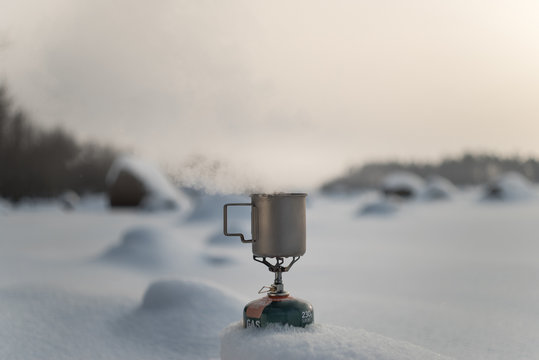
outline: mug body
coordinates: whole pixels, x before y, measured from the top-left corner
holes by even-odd
[[[255,256],[268,257],[285,257],[302,256],[306,250],[306,207],[305,199],[308,194],[300,193],[279,193],[275,194],[251,194],[252,206],[252,233],[254,241],[252,243],[252,251]]]

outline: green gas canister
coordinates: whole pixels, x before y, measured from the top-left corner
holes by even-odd
[[[314,322],[313,308],[311,304],[303,300],[294,298],[291,295],[277,296],[269,294],[259,299],[250,302],[245,306],[243,314],[243,325],[245,328],[250,327],[264,327],[272,323],[287,325],[298,327],[303,327]]]

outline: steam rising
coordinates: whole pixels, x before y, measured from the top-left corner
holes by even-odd
[[[244,167],[237,167],[226,162],[217,160],[211,160],[203,156],[194,156],[181,166],[181,170],[173,174],[175,181],[181,185],[205,191],[210,194],[238,194],[247,195],[251,193],[266,192],[274,192],[276,188],[271,186],[267,181],[249,171],[249,169]]]

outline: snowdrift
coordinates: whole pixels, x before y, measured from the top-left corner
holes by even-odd
[[[425,186],[424,180],[418,176],[412,173],[403,171],[397,171],[399,172],[394,172],[385,177],[382,182],[382,192],[389,197],[395,197],[404,199],[415,198],[421,194]]]
[[[377,196],[364,202],[357,211],[357,215],[362,216],[384,216],[393,214],[398,211],[403,200],[431,201],[432,200],[447,200],[453,198],[458,189],[447,179],[440,176],[432,176],[426,182],[422,179],[414,174],[406,172],[396,172],[387,176],[384,180],[382,186],[382,192],[383,196]]]
[[[151,359],[204,359],[217,358],[219,353],[219,332],[240,315],[243,302],[213,286],[193,281],[168,280],[155,282],[149,285],[140,306],[128,299],[91,296],[40,286],[22,286],[0,290],[0,359]]]
[[[161,269],[170,267],[173,260],[174,260],[170,253],[172,249],[167,245],[167,234],[158,228],[147,226],[140,226],[126,230],[122,236],[119,244],[110,248],[103,253],[98,259],[115,264],[127,265],[145,269]]]
[[[499,200],[508,201],[523,200],[535,197],[537,196],[530,181],[521,174],[514,172],[509,172],[501,175],[485,187],[484,199],[489,200]]]
[[[453,197],[458,190],[451,181],[443,177],[439,176],[432,176],[427,179],[427,182],[422,194],[422,197],[427,200],[440,200],[449,199]]]
[[[110,247],[97,257],[97,261],[114,265],[125,266],[137,271],[145,271],[149,273],[169,273],[182,272],[187,269],[206,265],[215,266],[231,265],[236,263],[234,246],[237,242],[241,247],[241,242],[233,238],[227,238],[213,241],[222,241],[222,247],[219,243],[210,247],[198,244],[196,239],[190,243],[177,238],[174,233],[155,226],[145,225],[143,226],[135,226],[126,230],[122,235],[118,244]],[[209,241],[218,238],[216,233],[209,237]],[[222,227],[219,232],[222,234]]]
[[[84,295],[48,287],[25,285],[0,290],[0,359],[59,359],[141,359],[153,355],[142,347],[128,346],[111,332],[109,324],[128,310],[130,305],[122,300]]]
[[[366,201],[365,203],[361,205],[357,212],[357,216],[385,216],[392,215],[399,210],[399,205],[393,201],[389,199],[382,197],[378,197],[378,198],[371,200]]]
[[[0,198],[0,215],[9,213],[10,212],[12,208],[11,203],[6,200],[5,200],[2,198]]]
[[[112,207],[139,207],[148,210],[177,210],[188,211],[190,207],[189,197],[173,186],[158,168],[151,164],[140,159],[132,157],[121,157],[114,162],[106,176],[106,181],[108,189],[109,200]]]
[[[117,324],[116,332],[136,343],[148,348],[154,348],[159,352],[158,347],[174,355],[176,359],[204,359],[217,358],[219,351],[219,332],[233,321],[237,320],[243,308],[243,302],[231,295],[213,286],[199,282],[178,280],[164,280],[151,283],[144,295],[141,306],[130,314],[121,319]],[[157,356],[152,358],[161,358]]]
[[[277,325],[261,329],[254,328],[244,329],[241,323],[236,323],[226,328],[221,336],[221,360],[240,360],[244,359],[271,360],[277,359],[314,360],[376,359],[385,360],[419,360],[450,359],[425,349],[402,341],[395,340],[363,330],[353,329],[330,325],[313,324],[305,328],[299,328]]]

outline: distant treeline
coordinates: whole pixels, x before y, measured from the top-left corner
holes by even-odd
[[[25,197],[51,197],[59,195],[69,189],[81,194],[92,192],[101,192],[105,190],[105,175],[116,155],[116,151],[109,147],[91,143],[82,144],[75,140],[73,136],[60,128],[52,130],[43,130],[32,123],[24,111],[14,108],[5,86],[0,85],[0,197],[16,202]]]
[[[462,186],[483,184],[492,180],[499,174],[510,171],[519,172],[533,182],[539,182],[539,161],[533,158],[507,157],[485,154],[468,154],[455,158],[447,158],[437,163],[432,164],[426,163],[406,163],[394,161],[368,163],[360,167],[352,168],[343,176],[328,182],[322,186],[322,191],[352,191],[366,189],[379,188],[382,180],[386,175],[396,171],[406,171],[414,173],[424,178],[435,175],[444,177],[452,181],[455,185]]]

